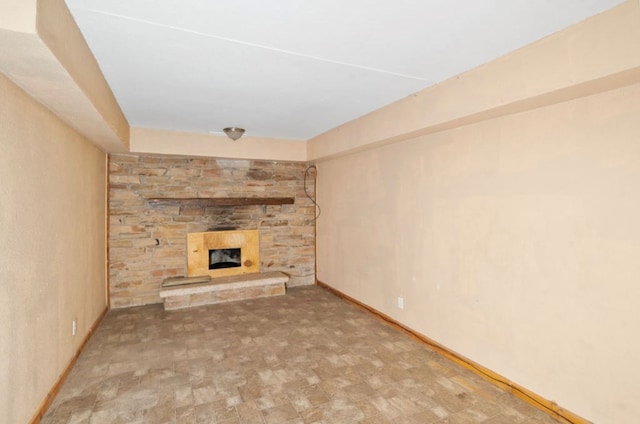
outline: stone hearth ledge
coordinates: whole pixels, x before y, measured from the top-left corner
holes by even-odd
[[[164,310],[170,310],[179,309],[194,306],[199,306],[218,303],[286,294],[285,284],[291,278],[283,272],[275,271],[273,272],[245,274],[215,278],[208,282],[167,287],[160,291],[160,297],[164,299]]]

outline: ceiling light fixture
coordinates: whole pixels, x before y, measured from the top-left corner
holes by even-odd
[[[230,138],[235,141],[239,139],[244,134],[245,130],[246,129],[235,127],[229,127],[223,129],[224,133]]]

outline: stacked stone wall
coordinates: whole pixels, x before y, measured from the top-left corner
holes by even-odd
[[[306,196],[304,188],[305,163],[201,158],[186,158],[140,155],[114,155],[110,156],[109,182],[109,280],[111,306],[115,308],[162,302],[159,293],[162,282],[167,278],[187,275],[186,245],[187,233],[226,229],[258,229],[260,234],[260,271],[283,271],[291,276],[289,286],[313,284],[315,280],[315,209],[313,202]],[[293,197],[296,201],[292,205],[201,207],[175,205],[167,206],[149,206],[147,198],[186,198],[190,197]],[[315,191],[313,174],[309,173],[306,183],[307,191],[313,198]]]

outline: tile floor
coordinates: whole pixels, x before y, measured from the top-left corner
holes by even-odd
[[[490,424],[523,423],[556,423],[552,418],[433,352],[428,348],[319,287],[307,286],[288,290],[285,296],[206,306],[166,312],[160,304],[110,311],[88,344],[44,418],[43,423],[244,423],[248,424],[357,423],[485,423]]]

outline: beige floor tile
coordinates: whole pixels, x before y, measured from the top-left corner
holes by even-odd
[[[423,345],[318,287],[300,287],[289,290],[285,296],[166,311],[159,305],[113,310],[109,312],[87,345],[43,420],[43,424],[98,423],[175,423],[179,424],[216,423],[266,424],[435,423],[539,424],[556,422],[550,417],[437,354]]]

